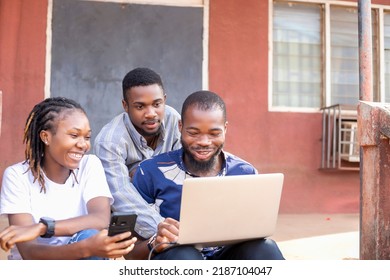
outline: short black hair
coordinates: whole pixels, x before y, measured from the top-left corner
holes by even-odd
[[[225,103],[221,97],[215,93],[210,91],[202,90],[203,91],[198,91],[191,94],[186,98],[182,106],[181,115],[181,120],[184,121],[184,116],[186,112],[190,106],[194,106],[198,109],[202,110],[203,111],[209,111],[216,108],[221,110],[223,113],[224,120],[225,122],[227,117],[226,114],[226,107]]]
[[[155,84],[158,84],[162,89],[164,92],[164,88],[161,77],[158,73],[148,68],[140,67],[134,69],[127,73],[123,79],[122,84],[123,95],[123,99],[126,100],[126,92],[133,87],[142,86],[147,86]]]

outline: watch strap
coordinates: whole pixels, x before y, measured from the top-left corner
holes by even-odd
[[[147,246],[150,252],[152,252],[153,248],[154,250],[154,244],[157,236],[156,234],[152,236],[149,240],[147,244]]]
[[[45,234],[41,235],[42,238],[51,238],[55,233],[55,220],[51,218],[46,217],[42,217],[41,219],[40,217],[39,223],[43,223],[47,228]]]

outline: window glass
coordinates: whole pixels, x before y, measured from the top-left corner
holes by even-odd
[[[322,83],[322,51],[321,47],[322,43],[321,32],[321,6],[281,2],[274,3],[273,30],[273,106],[306,107],[321,107]]]
[[[357,9],[353,8],[348,8],[336,6],[331,6],[330,19],[331,61],[331,104],[357,104],[359,97],[359,57],[358,34],[358,18]]]
[[[359,43],[358,14],[357,8],[351,8],[336,6],[332,6],[330,14],[331,24],[330,28],[331,40],[331,104],[338,104],[357,105],[359,98]],[[377,44],[377,18],[374,10],[371,17],[372,25],[372,79],[374,100],[378,100],[379,96],[377,79],[378,65],[377,59],[378,55],[376,46]]]
[[[274,1],[273,12],[273,83],[272,106],[278,107],[317,108],[336,104],[357,105],[359,100],[359,44],[358,7],[353,7],[333,4],[329,5],[329,10],[319,3],[287,2]],[[372,9],[372,71],[373,101],[379,101],[379,75],[380,65],[378,27],[378,9]],[[389,65],[390,37],[385,37],[386,73],[386,92],[390,92]],[[390,25],[389,21],[390,13],[386,14],[385,33],[389,34]],[[326,24],[324,19],[327,12],[329,12],[329,24]],[[390,94],[388,93],[386,98],[390,102]],[[325,49],[329,42],[330,49]],[[330,69],[325,69],[328,64]],[[327,85],[329,90],[325,91]],[[324,56],[329,53],[329,57]]]

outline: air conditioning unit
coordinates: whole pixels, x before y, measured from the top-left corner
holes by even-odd
[[[342,121],[341,124],[341,139],[340,143],[341,149],[341,154],[340,154],[342,159],[351,162],[359,162],[360,160],[360,149],[357,137],[357,122],[355,121]]]

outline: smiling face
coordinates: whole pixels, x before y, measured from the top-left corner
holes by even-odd
[[[123,108],[128,114],[131,121],[139,133],[148,140],[160,132],[161,122],[163,121],[165,113],[165,103],[166,97],[163,92],[163,89],[157,84],[154,84],[146,86],[137,86],[129,89],[126,94],[126,100],[122,101]]]
[[[77,169],[82,158],[90,149],[91,128],[87,116],[81,110],[75,109],[68,109],[61,112],[55,121],[56,122],[54,130],[42,130],[40,133],[41,140],[45,143],[44,160],[43,167],[47,177],[53,181],[59,183],[64,183],[70,174],[70,170]]]
[[[186,167],[190,172],[199,176],[213,176],[221,170],[222,160],[219,156],[224,144],[227,124],[224,118],[223,112],[218,107],[211,110],[201,110],[192,105],[185,111],[184,122],[180,124],[181,132],[181,140],[184,151],[184,160]]]

